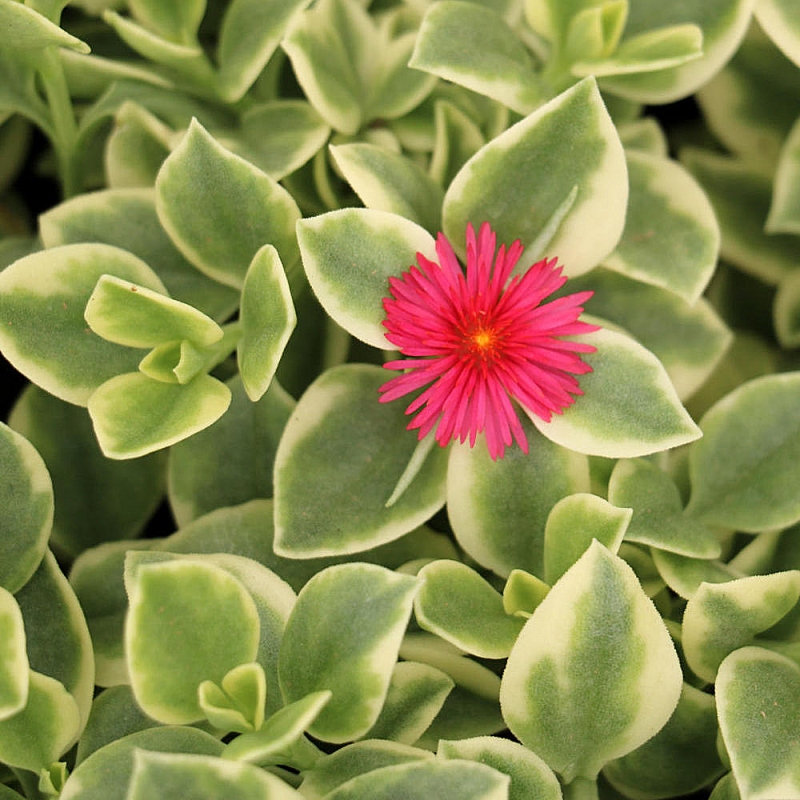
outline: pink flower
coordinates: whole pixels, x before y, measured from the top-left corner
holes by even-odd
[[[578,319],[592,291],[579,292],[542,304],[543,300],[567,282],[555,258],[536,263],[523,274],[509,278],[524,249],[518,239],[508,249],[502,244],[495,257],[496,235],[484,221],[477,237],[471,224],[466,227],[467,259],[466,274],[462,269],[448,240],[440,232],[436,245],[439,264],[417,253],[417,263],[399,277],[389,278],[391,296],[384,299],[386,337],[406,358],[385,363],[385,368],[404,371],[380,387],[381,402],[389,402],[427,386],[409,405],[405,414],[416,414],[407,427],[422,439],[436,427],[435,440],[443,447],[455,438],[474,446],[479,433],[485,433],[489,454],[495,461],[515,439],[525,454],[529,446],[512,400],[547,422],[570,405],[581,392],[576,376],[592,371],[578,354],[596,351],[591,345],[564,338],[599,329]]]

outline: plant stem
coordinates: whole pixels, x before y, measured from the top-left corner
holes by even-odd
[[[599,800],[598,789],[596,780],[580,777],[576,777],[573,781],[562,787],[563,796],[563,800]]]

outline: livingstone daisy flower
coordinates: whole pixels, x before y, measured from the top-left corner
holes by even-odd
[[[510,277],[524,249],[519,240],[496,251],[496,236],[487,222],[482,224],[477,237],[471,223],[466,230],[467,262],[464,272],[448,240],[440,232],[436,245],[438,264],[417,253],[417,263],[400,276],[389,278],[390,296],[384,299],[386,337],[405,358],[385,363],[385,368],[404,371],[380,387],[380,402],[389,402],[427,386],[409,405],[405,414],[415,415],[407,427],[422,439],[435,428],[435,439],[442,447],[455,439],[475,445],[478,435],[484,432],[491,459],[501,458],[514,439],[526,454],[529,446],[512,400],[545,421],[562,412],[582,393],[575,376],[592,371],[579,354],[597,350],[590,345],[567,338],[599,329],[579,320],[583,303],[591,297],[592,291],[574,293],[543,304],[543,300],[567,282],[555,258],[537,262],[523,274]]]

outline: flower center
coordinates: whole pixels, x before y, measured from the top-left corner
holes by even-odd
[[[478,321],[465,331],[464,344],[466,352],[474,358],[486,361],[490,361],[497,356],[498,350],[501,344],[501,338],[494,327]]]

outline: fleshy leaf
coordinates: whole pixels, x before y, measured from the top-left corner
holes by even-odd
[[[779,342],[786,349],[800,347],[800,273],[792,273],[782,280],[778,286],[773,307],[773,317],[775,332]]]
[[[25,438],[0,422],[0,471],[3,477],[0,489],[0,586],[13,593],[19,590],[35,572],[47,549],[54,513],[53,487],[46,465],[33,445]]]
[[[130,608],[125,630],[125,643],[131,682],[137,701],[149,715],[166,724],[182,724],[202,719],[203,713],[198,703],[197,688],[205,679],[220,683],[230,669],[254,660],[259,642],[259,622],[255,603],[241,583],[223,569],[211,564],[185,559],[138,565],[129,561],[126,584]]]
[[[102,275],[88,301],[84,316],[92,330],[106,340],[130,347],[151,348],[168,341],[186,339],[200,346],[210,345],[222,338],[224,332],[215,322],[201,312],[186,304],[141,286],[110,275]]]
[[[510,652],[524,621],[505,614],[502,597],[489,583],[470,567],[457,561],[437,560],[423,567],[418,574],[422,586],[414,601],[415,616],[421,628],[434,633],[466,653],[486,658],[505,658]]]
[[[414,597],[420,586],[416,578],[391,572],[375,565],[352,563],[328,568],[314,576],[301,591],[287,624],[281,646],[279,662],[279,677],[283,696],[288,703],[314,692],[329,689],[334,694],[309,729],[312,735],[325,741],[339,743],[354,739],[366,733],[376,721],[386,695],[402,638],[410,616]]]
[[[496,737],[485,736],[455,741],[441,740],[438,746],[437,758],[447,760],[460,759],[485,764],[510,777],[508,800],[561,800],[562,796],[561,788],[556,777],[546,764],[537,755],[516,742]]]
[[[775,174],[772,200],[765,227],[769,233],[781,233],[800,234],[800,192],[798,188],[800,181],[800,120],[793,127],[782,147],[777,170]]]
[[[398,538],[428,520],[444,503],[447,452],[438,447],[433,450],[406,491],[387,509],[386,504],[413,453],[418,439],[405,430],[402,406],[377,403],[378,388],[385,380],[385,370],[362,364],[348,364],[325,371],[301,398],[288,421],[276,453],[274,478],[275,504],[275,553],[292,559],[356,553]],[[348,519],[347,526],[341,526],[340,519]]]
[[[180,527],[216,508],[235,506],[258,497],[271,497],[273,493],[273,471],[274,457],[282,432],[295,404],[291,397],[274,380],[267,392],[255,404],[247,397],[241,380],[237,375],[226,384],[231,392],[231,403],[227,411],[213,425],[172,446],[169,452],[168,485],[170,508]]]
[[[410,65],[493,98],[522,114],[532,111],[543,100],[543,91],[537,79],[531,55],[502,16],[493,7],[459,0],[443,0],[430,6],[421,24]]]
[[[781,655],[756,647],[746,647],[737,650],[727,657],[720,667],[715,689],[719,711],[720,729],[742,800],[767,800],[778,797],[793,800],[800,797],[800,756],[796,744],[796,733],[800,726],[800,669],[795,662]]]
[[[755,5],[754,14],[760,25],[785,55],[793,61],[796,65],[800,66],[800,16],[796,5],[789,0],[761,0]]]
[[[743,576],[741,573],[723,562],[716,560],[699,559],[680,555],[665,550],[653,549],[651,553],[656,568],[666,584],[679,596],[687,600],[693,596],[703,584],[724,583]]]
[[[790,234],[767,234],[764,229],[772,197],[772,182],[763,170],[746,162],[710,152],[687,148],[681,152],[681,160],[700,183],[712,204],[721,229],[721,256],[744,271],[772,285],[795,269],[799,238]]]
[[[342,209],[298,222],[297,233],[304,268],[310,284],[323,307],[336,322],[358,339],[378,348],[397,349],[386,340],[382,323],[385,316],[381,301],[389,292],[389,276],[398,276],[416,262],[417,251],[431,259],[436,259],[434,238],[418,225],[396,214],[372,209]]]
[[[124,462],[110,461],[102,455],[88,415],[85,409],[66,403],[31,384],[22,392],[9,417],[9,424],[28,439],[40,451],[52,480],[54,493],[60,498],[55,509],[50,540],[59,551],[75,556],[87,548],[111,539],[127,539],[136,537],[163,498],[165,471],[165,453]]]
[[[530,446],[529,453],[525,455],[519,448],[509,448],[502,460],[492,461],[486,448],[455,444],[451,447],[447,476],[447,498],[448,516],[458,543],[478,563],[504,577],[514,569],[522,569],[543,577],[544,532],[547,516],[555,503],[567,495],[589,489],[588,461],[585,456],[558,446],[540,434],[526,418],[521,423]]]
[[[616,555],[632,516],[632,509],[615,506],[594,494],[579,493],[567,496],[554,505],[548,517],[544,534],[544,577],[546,582],[552,585],[579,560],[595,539],[612,553]]]
[[[140,373],[127,373],[108,380],[90,397],[88,407],[101,449],[106,457],[121,459],[136,458],[171,445],[211,425],[227,410],[231,397],[230,391],[223,383],[205,374],[199,375],[187,384],[170,384],[152,379]]]
[[[240,317],[242,336],[237,349],[238,363],[242,381],[249,398],[254,402],[261,398],[269,387],[287,342],[296,324],[297,319],[286,275],[276,249],[271,245],[265,245],[255,255],[246,275],[242,291]]]
[[[138,22],[149,29],[168,39],[178,42],[191,43],[195,38],[197,31],[206,9],[206,0],[192,0],[179,2],[159,2],[159,0],[129,0],[129,8],[131,13]]]
[[[679,703],[666,725],[651,739],[627,755],[606,765],[602,775],[625,796],[632,795],[650,799],[682,796],[698,791],[712,782],[724,769],[717,752],[716,741],[718,730],[716,708],[713,696],[684,683]]]
[[[0,586],[0,639],[2,646],[0,653],[0,725],[3,720],[20,712],[27,703],[29,687],[29,666],[26,650],[26,640],[22,614],[12,594]]]
[[[163,284],[143,261],[124,250],[103,244],[74,244],[53,248],[24,257],[0,272],[0,349],[11,364],[40,387],[62,399],[78,405],[86,405],[91,394],[105,381],[122,372],[135,370],[142,355],[141,351],[121,347],[104,340],[88,331],[83,314],[88,299],[101,275],[108,274],[142,285],[157,292],[165,292]]]
[[[59,759],[76,739],[80,729],[80,715],[76,701],[57,679],[30,670],[27,702],[23,710],[14,715],[0,721],[0,760],[9,766],[22,768],[37,773]]]
[[[612,504],[633,508],[633,514],[624,539],[689,557],[703,559],[718,558],[721,554],[720,542],[710,529],[690,517],[684,516],[682,502],[679,490],[670,476],[648,460],[621,460],[616,464],[609,480],[608,497]]]
[[[752,532],[788,526],[800,519],[800,499],[797,493],[797,467],[800,457],[800,372],[764,376],[744,383],[711,408],[701,420],[702,439],[692,446],[689,460],[692,493],[685,513],[707,523]]]
[[[293,16],[309,4],[309,0],[234,0],[227,7],[219,29],[219,41],[217,53],[219,72],[217,80],[217,91],[226,103],[236,103],[256,80],[277,48]]]
[[[550,588],[544,581],[529,573],[519,569],[513,569],[509,575],[503,590],[503,605],[506,613],[528,619],[548,593]]]
[[[678,294],[691,303],[698,299],[712,275],[717,261],[720,238],[719,229],[711,204],[698,184],[681,165],[669,159],[629,150],[626,155],[630,188],[630,194],[624,231],[616,249],[603,261],[604,265],[638,280],[665,288]]]
[[[4,32],[4,45],[14,54],[21,54],[26,58],[34,58],[48,47],[57,48],[69,48],[84,54],[90,51],[90,46],[70,34],[49,20],[43,15],[27,5],[17,2],[8,2],[4,0],[0,5],[0,27]]]
[[[608,329],[602,329],[586,336],[586,342],[596,347],[597,351],[583,357],[594,371],[580,377],[581,396],[560,415],[554,415],[549,423],[534,415],[529,415],[541,433],[558,444],[588,454],[613,458],[634,457],[672,448],[697,439],[702,434],[681,404],[663,366],[653,354],[627,336]]]
[[[226,800],[235,796],[239,800],[300,800],[300,795],[292,788],[277,777],[246,763],[226,761],[212,756],[149,752],[145,749],[134,753],[134,765],[127,800],[148,800],[156,796],[180,796],[189,797],[200,794],[206,800]]]
[[[267,689],[264,671],[260,664],[253,662],[236,666],[225,675],[220,685],[208,680],[201,683],[198,687],[198,703],[207,719],[217,728],[224,731],[237,731],[242,732],[258,730],[263,723]]]
[[[553,587],[525,625],[509,657],[502,680],[500,699],[504,719],[515,736],[568,782],[577,777],[593,779],[608,761],[623,756],[650,738],[667,722],[679,699],[682,677],[679,662],[665,625],[628,565],[595,542]]]
[[[156,182],[156,208],[162,224],[179,250],[202,272],[226,285],[241,289],[248,268],[257,251],[265,244],[272,244],[277,250],[286,269],[290,271],[298,259],[293,225],[300,215],[294,200],[286,190],[250,163],[228,151],[212,138],[195,119],[187,133],[162,166]]]
[[[330,151],[336,165],[366,207],[394,213],[418,224],[433,234],[441,228],[441,210],[444,194],[440,186],[410,159],[377,146],[365,143],[350,143],[331,147]]]
[[[426,760],[375,769],[358,776],[343,784],[326,796],[326,800],[361,800],[367,796],[372,800],[395,800],[399,797],[424,797],[445,796],[450,800],[507,800],[509,777],[484,764],[458,760],[446,761]]]
[[[720,584],[702,584],[688,602],[684,613],[682,644],[687,663],[695,674],[710,682],[714,680],[719,666],[727,655],[738,648],[751,644],[755,636],[773,626],[795,606],[800,596],[800,569],[743,578]]]
[[[486,220],[497,233],[499,242],[509,245],[518,238],[526,248],[536,243],[538,253],[523,255],[523,261],[549,254],[558,257],[568,275],[576,275],[591,269],[615,248],[623,231],[628,195],[627,173],[624,154],[618,135],[601,98],[594,79],[587,78],[558,96],[489,142],[464,165],[446,192],[443,211],[444,232],[456,248],[460,248],[468,221],[477,227]],[[575,190],[576,194],[566,216],[543,243],[539,237]]]

